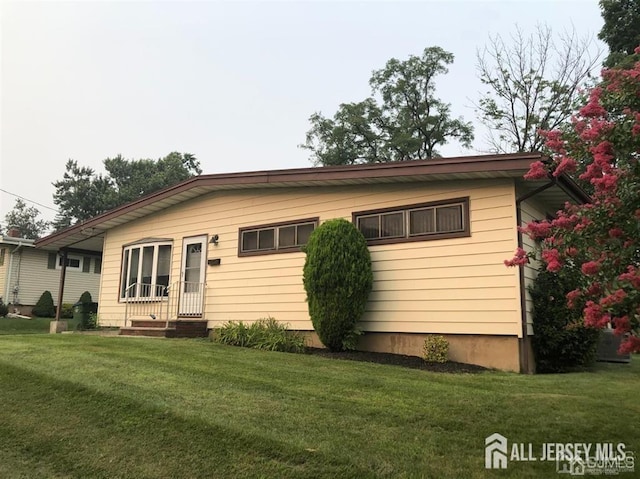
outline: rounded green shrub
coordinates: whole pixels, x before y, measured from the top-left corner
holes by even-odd
[[[41,296],[32,310],[32,315],[39,317],[55,317],[55,308],[51,292],[47,290]]]
[[[314,328],[321,342],[329,349],[335,351],[342,351],[356,329],[356,323],[364,313],[368,296],[372,288],[373,278],[370,255],[364,236],[352,223],[343,219],[333,219],[323,223],[313,231],[305,248],[306,256],[303,272],[303,281],[307,296],[309,312]]]
[[[82,293],[80,298],[79,301],[80,303],[84,304],[93,303],[91,295],[89,291],[86,291]]]
[[[569,371],[592,364],[595,360],[596,351],[600,330],[585,326],[582,321],[582,308],[568,309],[566,294],[578,286],[577,276],[570,271],[559,273],[548,272],[543,266],[539,272],[532,286],[529,290],[533,303],[533,328],[532,347],[536,363],[536,372],[541,373],[552,373]]]
[[[442,335],[431,335],[425,339],[423,347],[423,358],[426,362],[445,363],[448,358],[449,343]]]
[[[4,317],[8,314],[9,310],[8,306],[4,304],[4,303],[1,297],[0,300],[0,317]]]

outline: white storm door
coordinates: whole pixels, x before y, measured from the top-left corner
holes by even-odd
[[[181,274],[181,278],[179,308],[178,310],[179,316],[201,316],[203,311],[205,284],[206,259],[207,243],[207,236],[198,236],[183,239],[183,244]]]

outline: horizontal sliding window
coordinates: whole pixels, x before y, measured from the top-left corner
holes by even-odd
[[[239,256],[283,252],[299,251],[301,247],[307,243],[310,235],[316,227],[318,223],[318,218],[313,218],[298,221],[242,228],[239,231]]]
[[[121,280],[120,299],[138,299],[161,298],[167,295],[171,263],[171,243],[157,243],[155,244],[140,244],[124,248],[121,273]]]
[[[469,198],[458,198],[451,200],[360,212],[353,213],[354,222],[370,244],[377,244],[398,242],[461,237],[470,235],[469,222]]]

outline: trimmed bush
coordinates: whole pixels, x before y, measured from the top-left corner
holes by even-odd
[[[566,294],[578,286],[576,276],[569,271],[558,273],[553,273],[542,268],[529,291],[533,301],[533,323],[534,335],[532,339],[532,346],[536,362],[536,371],[540,373],[552,373],[569,371],[592,364],[595,360],[597,344],[600,331],[583,325],[581,315],[581,308],[569,309],[567,305]]]
[[[304,351],[305,345],[304,337],[300,333],[293,331],[287,330],[288,324],[279,323],[273,318],[269,317],[258,320],[248,325],[241,321],[237,322],[231,321],[214,330],[212,336],[213,341],[224,344],[263,350],[300,353]]]
[[[8,314],[9,310],[8,306],[4,304],[4,303],[1,297],[0,300],[0,317],[4,317]]]
[[[372,287],[373,279],[370,254],[364,236],[352,223],[343,219],[333,219],[323,223],[313,231],[304,249],[306,256],[303,272],[303,281],[307,296],[309,312],[314,328],[321,342],[332,351],[340,351],[351,345],[356,325],[365,310],[367,299]]]
[[[73,318],[73,305],[69,303],[65,303],[62,305],[62,309],[60,314],[60,318],[63,319],[69,319]]]
[[[88,304],[93,302],[92,299],[91,295],[89,291],[86,291],[82,293],[80,298],[78,302],[82,303],[83,304]]]
[[[55,317],[55,308],[52,296],[50,291],[45,291],[41,296],[36,304],[32,310],[32,315],[39,317]]]
[[[80,330],[93,330],[98,328],[98,314],[91,312],[86,315],[87,316],[83,315],[83,316],[77,327]]]
[[[449,343],[442,335],[432,335],[425,338],[423,349],[423,358],[426,362],[439,363],[445,363],[448,358]]]

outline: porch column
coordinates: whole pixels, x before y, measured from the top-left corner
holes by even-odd
[[[60,316],[61,316],[63,300],[65,280],[66,275],[67,259],[67,251],[63,249],[60,251],[62,260],[58,295],[56,313],[54,321],[50,325],[50,333],[54,334],[63,331],[67,329],[66,321],[60,321]]]

